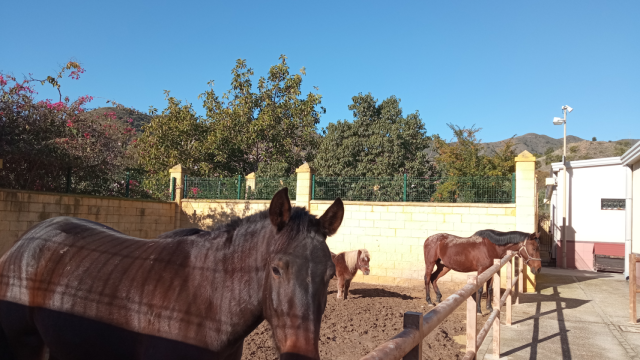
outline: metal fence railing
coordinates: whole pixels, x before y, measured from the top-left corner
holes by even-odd
[[[287,187],[289,196],[291,200],[296,200],[297,179],[296,175],[291,177],[277,178],[261,178],[259,177],[255,179],[255,188],[251,189],[247,187],[247,194],[246,199],[255,200],[270,200],[278,190]]]
[[[245,194],[245,180],[241,175],[231,178],[202,178],[185,176],[184,179],[183,198],[188,199],[243,199]]]
[[[472,203],[515,203],[515,173],[510,176],[480,177],[417,178],[406,176],[371,178],[355,177],[312,177],[312,200],[333,200],[338,197],[344,200],[357,201],[421,202]]]

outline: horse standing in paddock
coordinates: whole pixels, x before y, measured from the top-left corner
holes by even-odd
[[[280,359],[319,359],[318,345],[321,320],[326,304],[328,283],[336,272],[325,239],[337,231],[343,219],[344,209],[342,201],[338,198],[319,219],[302,208],[292,208],[286,187],[275,194],[268,210],[220,226],[211,231],[175,231],[165,234],[164,239],[144,240],[128,236],[98,223],[76,218],[58,217],[41,222],[29,230],[0,261],[0,360],[41,360],[47,347],[51,360],[98,360],[241,359],[244,338],[266,319],[270,324]]]
[[[361,249],[338,253],[338,254],[331,253],[331,256],[336,269],[336,276],[338,279],[338,291],[337,298],[340,299],[341,297],[345,300],[347,299],[349,287],[351,282],[358,270],[362,271],[364,275],[369,275],[370,271],[369,265],[370,259],[369,252],[365,249]]]
[[[433,235],[427,238],[424,244],[424,256],[426,267],[425,277],[426,297],[427,304],[433,305],[430,295],[430,283],[432,284],[436,293],[436,302],[440,303],[442,295],[437,286],[437,280],[442,277],[451,270],[459,272],[468,272],[477,271],[479,275],[494,264],[494,259],[502,259],[509,250],[516,251],[535,275],[541,271],[541,262],[539,250],[539,233],[530,234],[518,231],[502,232],[494,230],[480,230],[470,237],[465,238],[443,233]],[[487,282],[487,295],[486,308],[492,312],[491,298],[493,290],[491,277]],[[482,295],[484,285],[477,290],[477,312],[481,314],[480,300]],[[436,270],[432,271],[436,265]]]

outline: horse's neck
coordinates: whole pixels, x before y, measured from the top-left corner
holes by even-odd
[[[265,230],[248,233],[239,228],[232,234],[224,233],[214,234],[212,239],[207,239],[208,244],[203,244],[205,248],[201,253],[199,261],[205,267],[211,269],[210,277],[204,277],[193,285],[203,288],[210,288],[214,284],[214,288],[207,293],[206,303],[211,304],[216,308],[214,312],[204,309],[208,313],[214,313],[221,323],[228,323],[231,318],[237,325],[236,329],[246,327],[245,331],[252,331],[263,319],[263,310],[262,297],[265,278],[265,264],[270,258],[274,247]],[[217,336],[233,338],[247,335],[241,329],[239,333],[221,333]]]
[[[500,246],[501,250],[500,258],[504,257],[507,253],[507,251],[515,251],[517,252],[522,246],[522,242],[518,242],[520,243],[508,244],[506,245],[501,247]]]

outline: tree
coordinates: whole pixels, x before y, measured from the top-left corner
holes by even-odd
[[[85,113],[85,107],[93,98],[89,96],[82,96],[73,102],[66,96],[63,100],[60,88],[60,80],[67,71],[71,70],[68,76],[77,80],[84,71],[78,63],[73,61],[66,64],[56,76],[48,76],[46,80],[38,80],[30,77],[20,81],[10,74],[0,74],[0,158],[4,159],[5,166],[0,172],[0,187],[29,190],[66,191],[67,177],[71,177],[73,191],[99,195],[108,195],[118,190],[119,185],[116,179],[124,182],[123,171],[129,160],[128,150],[132,140],[136,135],[136,131],[127,124],[116,120],[109,114],[98,115]],[[34,86],[38,81],[42,85],[49,83],[57,89],[60,95],[60,101],[56,102],[50,100],[36,101]]]
[[[494,151],[491,156],[483,153],[484,147],[475,135],[482,129],[473,127],[469,128],[464,128],[451,124],[447,124],[453,132],[456,141],[448,143],[440,137],[434,137],[435,142],[435,146],[439,154],[435,159],[439,171],[443,176],[458,177],[481,176],[507,176],[515,171],[515,157],[517,156],[514,146],[513,138],[504,141],[501,147]]]
[[[511,182],[508,177],[515,171],[515,159],[516,155],[513,138],[504,141],[502,146],[496,150],[490,155],[484,154],[484,148],[476,134],[482,129],[473,127],[469,128],[464,128],[451,124],[447,124],[453,132],[456,141],[448,143],[439,137],[434,137],[436,148],[439,154],[435,159],[438,170],[441,176],[445,177],[445,181],[439,185],[432,197],[433,201],[447,201],[460,202],[474,201],[485,198],[489,201],[494,201],[498,194],[505,199],[510,195]]]
[[[165,91],[167,106],[160,115],[155,115],[157,110],[151,108],[150,112],[154,115],[149,124],[143,125],[143,132],[136,145],[140,165],[147,171],[162,178],[168,178],[168,169],[176,165],[180,164],[189,170],[191,175],[198,176],[204,176],[210,173],[212,169],[211,159],[214,157],[211,150],[206,143],[211,130],[207,123],[197,116],[190,103],[183,104],[174,97],[170,96],[170,91]]]
[[[213,90],[213,81],[208,82],[211,88],[201,95],[204,100],[203,106],[206,110],[206,122],[209,129],[206,144],[211,150],[211,159],[215,174],[243,174],[260,171],[262,175],[281,176],[293,174],[296,168],[306,161],[312,161],[319,140],[316,127],[322,114],[325,110],[321,105],[321,95],[312,92],[301,98],[302,75],[291,75],[286,60],[286,56],[280,55],[280,63],[271,67],[268,76],[259,78],[256,93],[251,78],[254,74],[252,69],[248,68],[245,60],[238,60],[232,72],[231,88],[219,98]],[[305,76],[305,68],[299,71]]]
[[[419,177],[428,175],[432,168],[426,151],[430,145],[430,137],[426,135],[426,129],[417,111],[404,117],[400,105],[400,99],[392,96],[379,103],[370,93],[365,95],[361,93],[352,98],[353,102],[348,108],[353,111],[354,121],[350,122],[345,120],[329,124],[324,131],[325,136],[318,151],[314,165],[319,175],[332,176],[385,177],[404,174]]]
[[[598,140],[597,139],[596,137],[592,137],[592,141],[594,142]]]

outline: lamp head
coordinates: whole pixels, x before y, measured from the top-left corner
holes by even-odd
[[[563,125],[565,121],[563,118],[555,117],[553,119],[553,124],[556,125]]]
[[[571,106],[566,105],[562,107],[562,110],[567,110],[570,114],[573,110],[573,108],[569,107]]]

